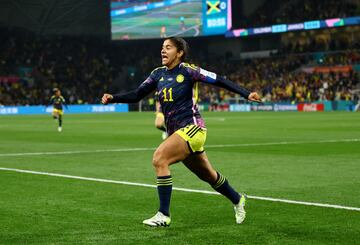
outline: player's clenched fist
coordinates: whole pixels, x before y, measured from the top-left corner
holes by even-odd
[[[107,94],[105,93],[102,98],[102,104],[108,104],[113,98],[114,97],[110,94]]]
[[[249,102],[250,101],[257,102],[262,102],[260,97],[256,92],[252,92],[248,97]]]

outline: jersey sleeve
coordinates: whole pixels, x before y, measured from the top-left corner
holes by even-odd
[[[54,103],[54,96],[52,96],[46,105],[47,106],[48,106]]]
[[[64,103],[65,108],[69,109],[68,108],[68,107],[65,99],[62,95],[61,97],[63,105]]]
[[[116,103],[134,103],[138,102],[143,98],[149,94],[156,88],[157,84],[157,75],[156,71],[153,71],[147,79],[136,89],[132,91],[124,93],[118,94],[114,94],[112,99],[111,102]]]
[[[187,71],[194,82],[198,81],[214,85],[228,90],[235,93],[239,94],[245,98],[247,99],[250,94],[250,91],[243,87],[229,80],[224,77],[220,76],[215,73],[206,70],[199,67],[187,65],[185,64],[184,66]]]

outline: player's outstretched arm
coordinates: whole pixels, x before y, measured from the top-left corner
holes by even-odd
[[[223,77],[219,76],[217,76],[217,78],[214,82],[213,84],[220,87],[228,90],[235,93],[239,94],[245,98],[250,101],[255,102],[261,103],[262,102],[260,97],[257,92],[252,92],[245,88]]]
[[[67,111],[68,110],[69,110],[68,106],[65,99],[63,97],[62,99],[63,103]]]
[[[52,96],[45,106],[45,108],[49,107],[52,103],[53,105],[53,98]]]
[[[191,68],[187,67],[188,72],[192,75],[194,81],[200,81],[214,85],[225,89],[238,94],[252,102],[262,102],[260,97],[257,92],[252,92],[245,88],[231,81],[224,77],[220,76],[219,77],[216,73],[210,72],[199,67],[194,68],[196,67]]]
[[[102,102],[103,104],[114,103],[134,103],[138,102],[143,98],[152,92],[156,87],[156,81],[149,76],[137,89],[129,92],[117,94],[112,95],[112,94],[105,93],[102,98]]]
[[[117,94],[113,94],[115,95],[105,93],[102,98],[102,102],[103,104],[114,103],[134,103],[138,102],[148,94],[144,91],[138,89],[125,93]]]

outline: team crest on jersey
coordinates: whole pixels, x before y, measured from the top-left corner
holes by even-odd
[[[180,75],[177,75],[176,80],[178,83],[182,83],[184,80],[184,76],[182,74],[178,74]]]

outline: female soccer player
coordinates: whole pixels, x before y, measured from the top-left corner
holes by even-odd
[[[53,105],[53,110],[52,114],[53,118],[58,120],[58,131],[61,132],[62,130],[62,126],[63,110],[63,106],[64,104],[67,109],[67,106],[65,100],[63,96],[61,96],[61,92],[58,88],[54,88],[53,91],[54,95],[51,98],[47,106],[46,107],[51,104]]]
[[[232,188],[227,180],[223,175],[216,171],[210,163],[204,150],[204,145],[206,138],[206,127],[195,102],[193,89],[195,83],[199,81],[221,87],[241,95],[250,101],[260,102],[260,96],[255,92],[250,92],[244,88],[239,86],[223,77],[203,69],[184,62],[188,53],[188,46],[185,40],[181,38],[173,37],[165,40],[161,49],[162,67],[154,69],[147,79],[135,90],[124,94],[104,94],[102,98],[102,103],[106,104],[110,102],[115,103],[130,103],[139,101],[155,89],[159,94],[159,99],[165,118],[166,129],[169,136],[166,140],[161,143],[154,153],[152,162],[157,176],[157,186],[159,199],[160,203],[158,212],[152,217],[143,221],[144,224],[151,226],[169,226],[171,222],[169,209],[172,189],[172,179],[169,166],[180,161],[202,180],[207,182],[217,191],[226,197],[233,203],[235,212],[236,221],[239,225],[245,218],[245,207],[246,196],[240,194]]]

